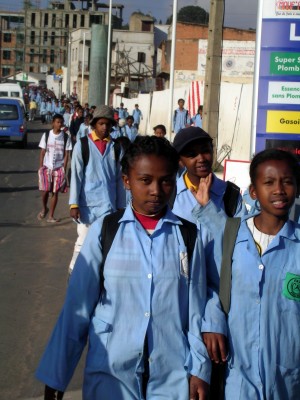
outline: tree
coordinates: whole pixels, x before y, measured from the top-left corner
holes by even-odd
[[[187,6],[180,9],[177,15],[177,18],[178,22],[186,22],[202,24],[208,25],[209,17],[209,13],[205,11],[202,7],[196,6]],[[173,17],[172,15],[167,18],[166,24],[171,24],[172,22]]]

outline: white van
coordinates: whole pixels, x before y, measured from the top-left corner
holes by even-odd
[[[20,85],[16,83],[0,83],[0,97],[8,97],[19,98],[23,100],[23,94],[22,89]]]

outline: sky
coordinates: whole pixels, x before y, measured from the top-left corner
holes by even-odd
[[[224,26],[245,29],[252,28],[256,28],[256,21],[258,0],[224,0],[225,4],[225,15]],[[140,11],[146,14],[150,14],[159,21],[165,22],[168,17],[172,15],[173,7],[173,0],[113,0],[113,3],[122,4],[124,5],[123,16],[125,24],[127,23],[131,14],[136,11]],[[178,0],[178,10],[183,7],[190,5],[203,7],[202,8],[209,12],[210,0]],[[21,10],[23,7],[23,0],[15,0],[11,1],[5,0],[0,0],[0,10]],[[42,7],[46,7],[50,0],[30,0],[34,5],[39,3]],[[101,2],[109,4],[109,0],[98,0]]]

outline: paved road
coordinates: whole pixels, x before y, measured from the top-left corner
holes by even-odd
[[[36,121],[29,124],[28,148],[24,150],[12,144],[0,144],[0,322],[0,399],[11,400],[41,398],[44,386],[34,378],[34,372],[53,326],[64,298],[66,286],[67,267],[71,257],[76,234],[75,227],[68,216],[68,194],[60,194],[56,216],[62,219],[59,224],[50,224],[45,221],[37,221],[37,215],[41,207],[40,193],[38,192],[37,173],[39,153],[38,143],[46,127]],[[82,377],[82,361],[69,387],[70,392],[65,395],[66,400],[79,400]]]

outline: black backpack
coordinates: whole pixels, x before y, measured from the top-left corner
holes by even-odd
[[[123,215],[126,209],[122,209],[104,217],[101,232],[101,240],[103,260],[100,269],[101,283],[102,281],[101,292],[103,288],[103,270],[106,258],[116,234],[119,228],[118,222]],[[188,260],[191,260],[195,245],[197,234],[197,228],[195,224],[179,217],[176,217],[183,223],[179,226],[186,248],[187,248]]]
[[[186,114],[185,115],[185,125],[187,122],[189,111],[187,110],[185,110]],[[177,111],[176,109],[174,112],[174,119],[176,122]]]
[[[86,136],[84,136],[80,138],[81,143],[82,157],[84,165],[85,168],[88,164],[89,160],[89,152],[88,137]],[[121,150],[121,146],[119,142],[113,140],[114,144],[115,158],[116,162],[118,162],[120,157]]]

